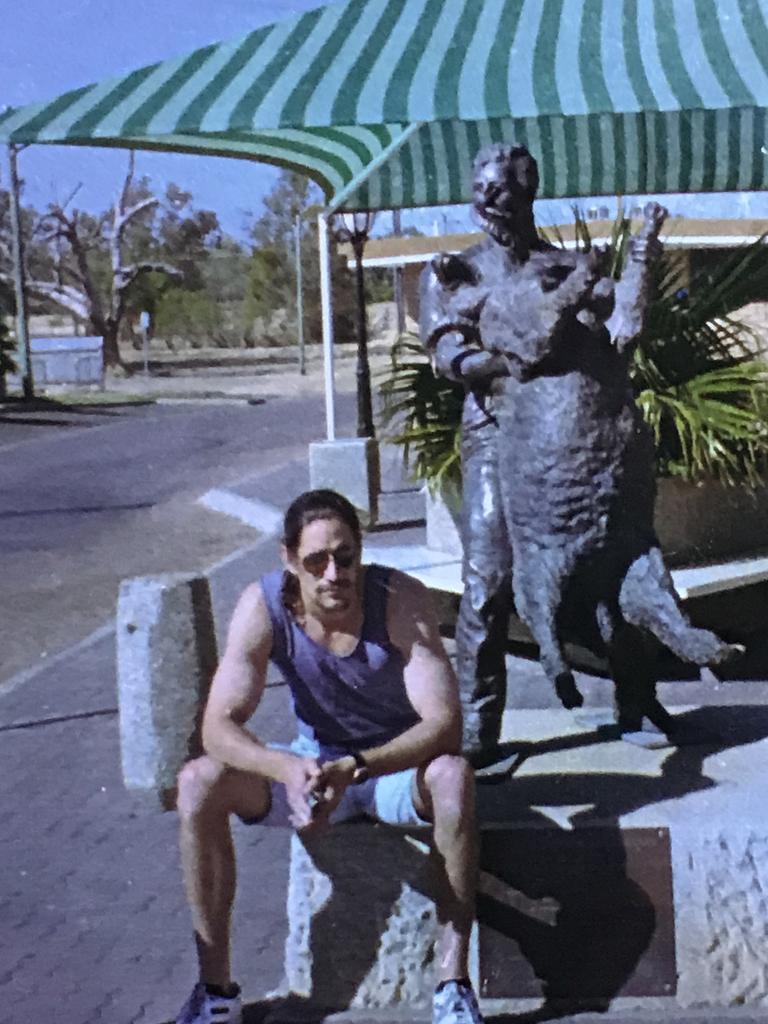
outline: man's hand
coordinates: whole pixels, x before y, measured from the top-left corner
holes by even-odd
[[[287,799],[290,811],[289,822],[299,831],[312,824],[317,814],[317,809],[321,804],[315,801],[320,792],[321,768],[316,758],[301,757],[291,754],[287,754],[284,768],[277,780],[285,785]]]
[[[325,822],[339,804],[346,790],[353,780],[356,769],[356,763],[354,758],[348,755],[338,759],[326,762],[321,766],[319,783],[316,792],[320,799],[315,808],[314,820]]]
[[[331,814],[339,804],[348,786],[352,783],[356,767],[354,758],[346,756],[336,760],[325,762],[319,769],[319,773],[313,784],[309,798],[311,809],[311,818],[309,822],[298,827],[304,835],[321,831],[327,824]]]

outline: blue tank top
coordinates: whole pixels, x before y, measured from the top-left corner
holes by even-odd
[[[377,564],[365,567],[364,586],[364,615],[360,639],[354,651],[348,656],[337,655],[311,639],[284,605],[282,597],[283,572],[278,570],[262,577],[260,582],[270,614],[273,636],[270,659],[283,675],[290,688],[300,734],[313,738],[324,748],[339,752],[354,751],[382,745],[420,721],[408,698],[404,682],[404,657],[389,640],[386,618],[390,570]]]

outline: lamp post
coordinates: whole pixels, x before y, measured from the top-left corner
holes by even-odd
[[[302,376],[306,374],[306,365],[304,329],[303,293],[301,243],[302,233],[302,215],[298,212],[295,216],[294,251],[296,278],[296,307],[297,329],[299,352],[299,372]]]
[[[352,213],[335,214],[333,230],[336,241],[351,244],[355,257],[356,267],[357,329],[357,437],[375,438],[373,419],[370,374],[367,344],[368,343],[364,287],[363,260],[364,247],[374,223],[375,213],[368,211],[361,211]]]
[[[28,401],[34,398],[33,372],[28,327],[28,316],[26,294],[24,257],[19,196],[20,188],[17,165],[17,154],[23,147],[8,145],[8,151],[10,212],[11,216],[15,298],[16,302],[16,323],[17,349],[21,374],[23,397]]]

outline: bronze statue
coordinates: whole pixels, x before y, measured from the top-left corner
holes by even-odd
[[[643,631],[651,632],[679,657],[699,665],[718,664],[741,649],[691,625],[680,608],[654,532],[655,471],[652,439],[632,396],[628,372],[649,302],[649,263],[660,251],[658,236],[666,211],[650,203],[642,232],[632,240],[622,280],[615,282],[604,271],[602,254],[565,252],[540,243],[533,228],[532,206],[535,190],[498,187],[516,178],[515,167],[527,164],[529,184],[536,180],[533,157],[519,147],[494,146],[478,155],[474,175],[495,207],[486,220],[501,251],[488,274],[474,249],[461,256],[439,258],[429,272],[444,281],[443,327],[425,333],[436,354],[436,366],[447,372],[440,348],[446,336],[458,350],[449,366],[461,369],[477,361],[492,371],[492,383],[475,403],[494,422],[484,473],[493,483],[493,529],[504,536],[505,544],[494,547],[490,564],[495,574],[512,566],[515,607],[539,646],[543,666],[565,707],[576,708],[583,702],[562,650],[565,635],[605,651],[614,680],[617,725],[626,737],[650,726],[674,740],[680,731],[656,697],[654,666],[643,644]],[[471,562],[479,545],[472,531],[480,520],[489,533],[483,494],[470,481],[464,485],[465,529]],[[497,658],[504,659],[501,630],[484,643],[498,643]],[[468,572],[462,612],[470,601],[472,577]],[[459,672],[465,694],[470,682],[460,658]],[[496,523],[498,497],[504,510],[503,526]],[[464,629],[460,615],[457,642]]]
[[[480,153],[474,166],[474,214],[489,238],[458,256],[441,255],[421,275],[420,334],[439,374],[463,383],[466,394],[463,408],[461,452],[464,500],[462,510],[463,573],[464,587],[456,630],[457,666],[464,716],[464,750],[477,765],[494,760],[506,695],[506,645],[511,602],[511,548],[503,512],[499,476],[495,407],[502,382],[508,372],[506,358],[485,351],[480,333],[476,296],[479,288],[486,294],[494,287],[503,285],[531,252],[545,251],[549,246],[538,237],[531,208],[538,186],[538,166],[524,147],[493,147]]]

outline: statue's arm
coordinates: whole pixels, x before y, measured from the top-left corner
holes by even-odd
[[[508,373],[506,360],[497,354],[484,351],[478,325],[479,309],[482,299],[476,290],[471,267],[456,257],[440,256],[424,269],[420,281],[420,339],[430,357],[435,372],[448,379],[472,386],[479,381]]]
[[[644,327],[652,296],[652,276],[651,267],[663,251],[658,236],[667,213],[658,203],[648,203],[644,211],[645,220],[640,232],[630,240],[626,264],[620,280],[616,283],[614,311],[606,324],[614,344],[620,352],[630,354],[636,345]]]

